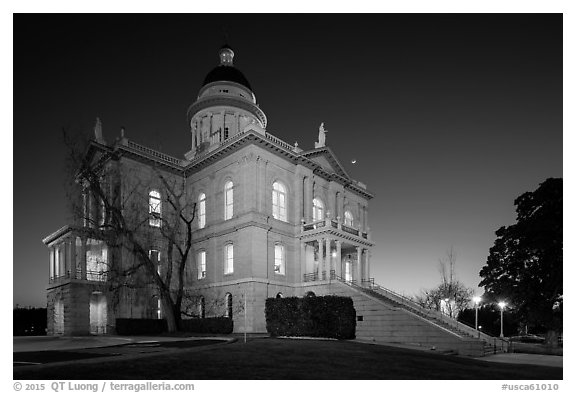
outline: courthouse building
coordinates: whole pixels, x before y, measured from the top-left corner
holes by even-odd
[[[114,142],[107,143],[102,136],[102,125],[99,120],[94,128],[95,136],[85,156],[106,172],[105,191],[120,197],[116,201],[138,192],[142,202],[139,207],[150,240],[146,242],[150,258],[157,262],[159,274],[168,274],[170,260],[165,239],[160,235],[169,211],[169,192],[160,178],[184,185],[184,198],[196,204],[196,216],[193,223],[192,247],[184,275],[186,317],[228,316],[233,318],[235,332],[265,332],[265,298],[281,296],[302,296],[309,292],[322,294],[339,292],[330,288],[367,286],[370,282],[371,240],[368,203],[373,196],[365,185],[351,178],[327,143],[324,124],[320,125],[314,149],[306,150],[286,142],[266,130],[267,120],[247,79],[233,64],[234,51],[226,45],[219,52],[220,64],[207,74],[196,98],[187,111],[191,135],[166,135],[189,143],[191,149],[182,157],[173,157],[131,141],[123,131]],[[96,235],[99,223],[104,227],[107,219],[103,203],[87,191],[82,199],[83,219],[62,228],[43,239],[49,250],[48,323],[49,334],[97,334],[114,333],[115,318],[162,318],[164,312],[159,293],[150,285],[132,285],[127,280],[119,284],[116,276],[123,275],[136,259],[132,251],[117,245],[113,248],[105,238]],[[136,129],[130,136],[137,140],[139,135]],[[133,275],[143,279],[142,272]]]

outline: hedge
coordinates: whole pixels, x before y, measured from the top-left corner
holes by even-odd
[[[355,339],[356,317],[356,312],[354,308],[352,299],[348,297],[332,296],[307,296],[303,298],[292,297],[284,298],[267,298],[265,307],[266,319],[266,327],[271,336],[296,336],[323,337],[341,339]]]
[[[116,331],[118,335],[138,335],[159,334],[167,331],[167,324],[165,319],[147,319],[125,318],[118,318],[116,321]]]
[[[186,332],[201,333],[224,334],[229,334],[233,332],[233,322],[232,318],[224,317],[215,317],[213,318],[202,318],[186,319],[181,321],[181,330]]]

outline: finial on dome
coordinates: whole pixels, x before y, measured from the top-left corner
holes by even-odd
[[[226,66],[233,66],[233,62],[234,52],[230,46],[226,43],[222,47],[219,52],[220,60],[220,64]]]

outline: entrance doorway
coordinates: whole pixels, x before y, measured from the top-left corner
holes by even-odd
[[[104,294],[100,292],[93,292],[90,298],[90,333],[98,335],[106,333],[107,315],[107,300]]]

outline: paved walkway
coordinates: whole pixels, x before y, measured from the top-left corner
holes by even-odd
[[[130,336],[126,337],[108,336],[91,336],[69,337],[39,336],[13,337],[13,352],[57,351],[62,351],[78,349],[97,348],[106,347],[134,343],[157,342],[177,341],[214,339],[214,337],[162,337]]]
[[[520,364],[537,365],[563,368],[563,356],[517,353],[501,353],[499,354],[476,358],[477,360],[493,362],[508,363]]]

